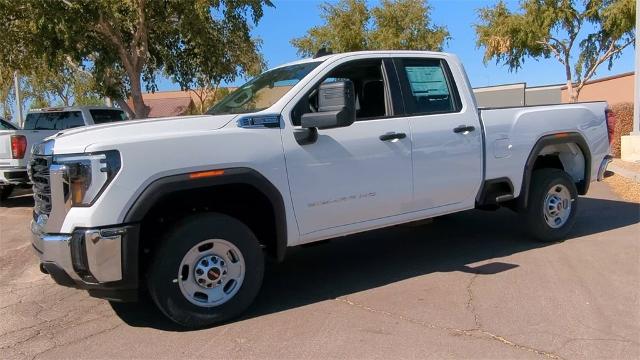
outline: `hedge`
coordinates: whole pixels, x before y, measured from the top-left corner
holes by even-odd
[[[614,138],[611,147],[611,153],[618,159],[621,155],[621,136],[625,135],[629,135],[633,127],[633,116],[634,110],[633,103],[620,103],[609,106],[614,113],[616,120],[616,125],[614,131]]]

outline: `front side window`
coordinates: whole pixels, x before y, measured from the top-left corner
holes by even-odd
[[[86,125],[85,124],[82,115],[80,111],[68,111],[64,112],[54,112],[32,113],[28,114],[25,120],[24,130],[62,130]]]
[[[270,70],[258,76],[240,87],[227,96],[207,111],[207,114],[213,115],[230,114],[240,114],[260,111],[269,108],[284,96],[288,91],[305,77],[322,62],[318,61],[287,66]]]
[[[433,59],[402,59],[401,62],[400,76],[403,78],[405,86],[404,92],[410,96],[405,96],[405,100],[408,114],[430,114],[456,112],[460,110],[459,102],[455,86],[448,75],[448,71],[441,60]]]
[[[318,85],[299,101],[292,112],[292,123],[297,126],[300,125],[301,118],[303,114],[318,111],[318,106],[317,91],[320,84],[340,81],[349,80],[354,84],[356,103],[356,121],[360,121],[381,118],[391,115],[387,105],[388,103],[388,93],[387,84],[384,79],[383,72],[384,71],[381,59],[368,59],[364,60],[354,60],[338,66],[329,72]]]

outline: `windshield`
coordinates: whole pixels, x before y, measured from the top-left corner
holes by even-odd
[[[227,96],[207,111],[207,114],[213,115],[230,114],[237,114],[261,111],[268,108],[274,104],[280,99],[294,86],[322,62],[308,62],[274,69],[266,72],[258,76],[240,87]]]

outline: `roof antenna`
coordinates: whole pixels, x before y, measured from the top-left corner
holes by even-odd
[[[319,49],[313,57],[314,59],[317,58],[324,56],[333,54],[332,52],[325,47],[323,47]]]

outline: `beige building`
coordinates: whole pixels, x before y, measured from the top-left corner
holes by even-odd
[[[187,115],[200,106],[201,100],[199,96],[193,91],[160,91],[153,93],[143,93],[144,102],[148,109],[147,118],[153,118],[175,116]],[[291,86],[275,86],[271,88],[267,87],[254,94],[255,108],[263,108],[273,103],[291,88]],[[232,91],[237,88],[229,86],[228,90]],[[133,107],[131,100],[128,100],[129,105]],[[204,97],[209,96],[206,94],[200,94]]]
[[[525,106],[566,103],[571,102],[566,85],[561,84],[529,87],[524,83],[508,84],[474,88],[473,90],[479,107],[494,107]],[[588,81],[582,89],[579,98],[579,102],[596,101],[606,101],[610,104],[625,102],[633,102],[634,90],[634,72],[629,72]]]
[[[587,82],[580,92],[579,101],[606,101],[610,104],[614,104],[624,102],[634,102],[634,84],[635,72],[628,72],[620,74],[601,78]],[[570,97],[566,85],[562,87],[562,103],[570,102]]]
[[[473,90],[477,103],[479,107],[495,107],[518,106],[525,106],[525,95],[526,83],[516,83],[514,84],[508,84],[493,86],[474,88]]]

